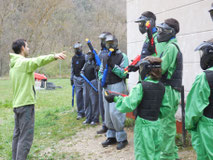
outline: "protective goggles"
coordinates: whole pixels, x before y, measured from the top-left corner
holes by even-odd
[[[135,23],[139,23],[144,24],[146,23],[146,21],[150,20],[150,19],[142,15],[142,16],[138,18],[135,22]]]
[[[172,33],[173,33],[174,29],[165,23],[160,23],[162,24],[157,25],[157,31],[159,34],[163,32],[165,33],[169,33],[167,34]]]

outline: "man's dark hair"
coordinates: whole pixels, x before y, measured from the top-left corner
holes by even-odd
[[[22,46],[26,47],[25,46],[25,44],[26,40],[24,39],[19,39],[15,41],[14,41],[12,45],[12,47],[13,51],[17,54],[20,54]]]
[[[146,11],[142,13],[142,15],[148,18],[152,18],[155,22],[156,21],[156,17],[154,13],[150,11]]]
[[[176,33],[176,35],[179,31],[180,30],[179,23],[177,20],[173,18],[168,18],[170,19],[166,19],[165,22],[166,24],[173,28],[174,28],[174,29]]]

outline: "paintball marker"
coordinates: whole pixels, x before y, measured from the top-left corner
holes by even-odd
[[[128,95],[117,92],[111,91],[110,90],[106,90],[105,93],[107,96],[109,92],[111,95],[112,93],[112,95],[125,97],[128,96]],[[107,92],[108,92],[108,93],[107,93]]]
[[[98,91],[90,81],[82,74],[80,74],[83,79],[93,88],[97,93]]]
[[[149,48],[148,48],[151,53],[156,53],[157,56],[157,53],[155,45],[153,36],[152,31],[152,30],[151,26],[150,21],[147,21],[145,25],[146,25],[147,29],[147,33],[150,45],[149,44]]]
[[[75,89],[75,85],[73,83],[72,88],[72,108],[74,105],[74,99]]]
[[[92,45],[91,41],[87,38],[86,41],[88,46],[91,51],[95,56],[96,65],[99,66],[101,65],[101,61],[98,55]]]
[[[106,64],[106,66],[104,70],[103,75],[101,82],[101,86],[104,87],[106,82],[107,75],[108,71],[108,64]],[[109,50],[108,57],[110,57],[112,53],[114,50],[115,49],[111,48]]]
[[[126,74],[129,70],[128,71],[129,66],[131,66],[135,66],[140,60],[141,59],[141,55],[137,55],[139,56],[136,56],[132,62],[131,63],[131,64],[124,69],[125,71]]]

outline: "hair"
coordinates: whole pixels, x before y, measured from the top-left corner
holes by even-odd
[[[25,44],[26,40],[24,39],[19,39],[15,41],[14,41],[12,45],[12,47],[13,51],[17,54],[20,54],[21,52],[21,51],[23,45],[25,48]]]
[[[156,21],[156,17],[154,13],[150,11],[146,11],[142,13],[142,15],[148,18],[152,18],[155,22]]]
[[[149,73],[149,74],[153,80],[160,80],[162,75],[162,69],[160,68],[152,68],[150,72]],[[146,60],[150,62],[150,64],[153,64],[160,65],[162,61],[160,58],[151,56],[148,56],[143,59]]]
[[[180,28],[179,23],[176,19],[172,18],[168,18],[170,19],[166,19],[165,22],[166,24],[173,28],[174,28],[174,29],[177,35],[178,31],[179,33]]]

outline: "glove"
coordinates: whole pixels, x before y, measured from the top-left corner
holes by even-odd
[[[116,96],[111,94],[107,91],[106,90],[104,95],[106,100],[110,103],[114,102],[114,97]]]
[[[73,80],[69,80],[71,81],[71,85],[74,85],[74,81]]]
[[[139,66],[131,65],[129,65],[128,68],[128,72],[136,72],[139,68]]]
[[[107,62],[108,66],[111,66],[109,67],[114,68],[115,64],[113,64],[110,57],[108,57]]]
[[[98,66],[96,66],[95,69],[97,72],[99,71],[100,67]]]
[[[155,54],[155,45],[151,46],[149,43],[148,48],[148,50],[150,53],[151,56],[154,52]]]

